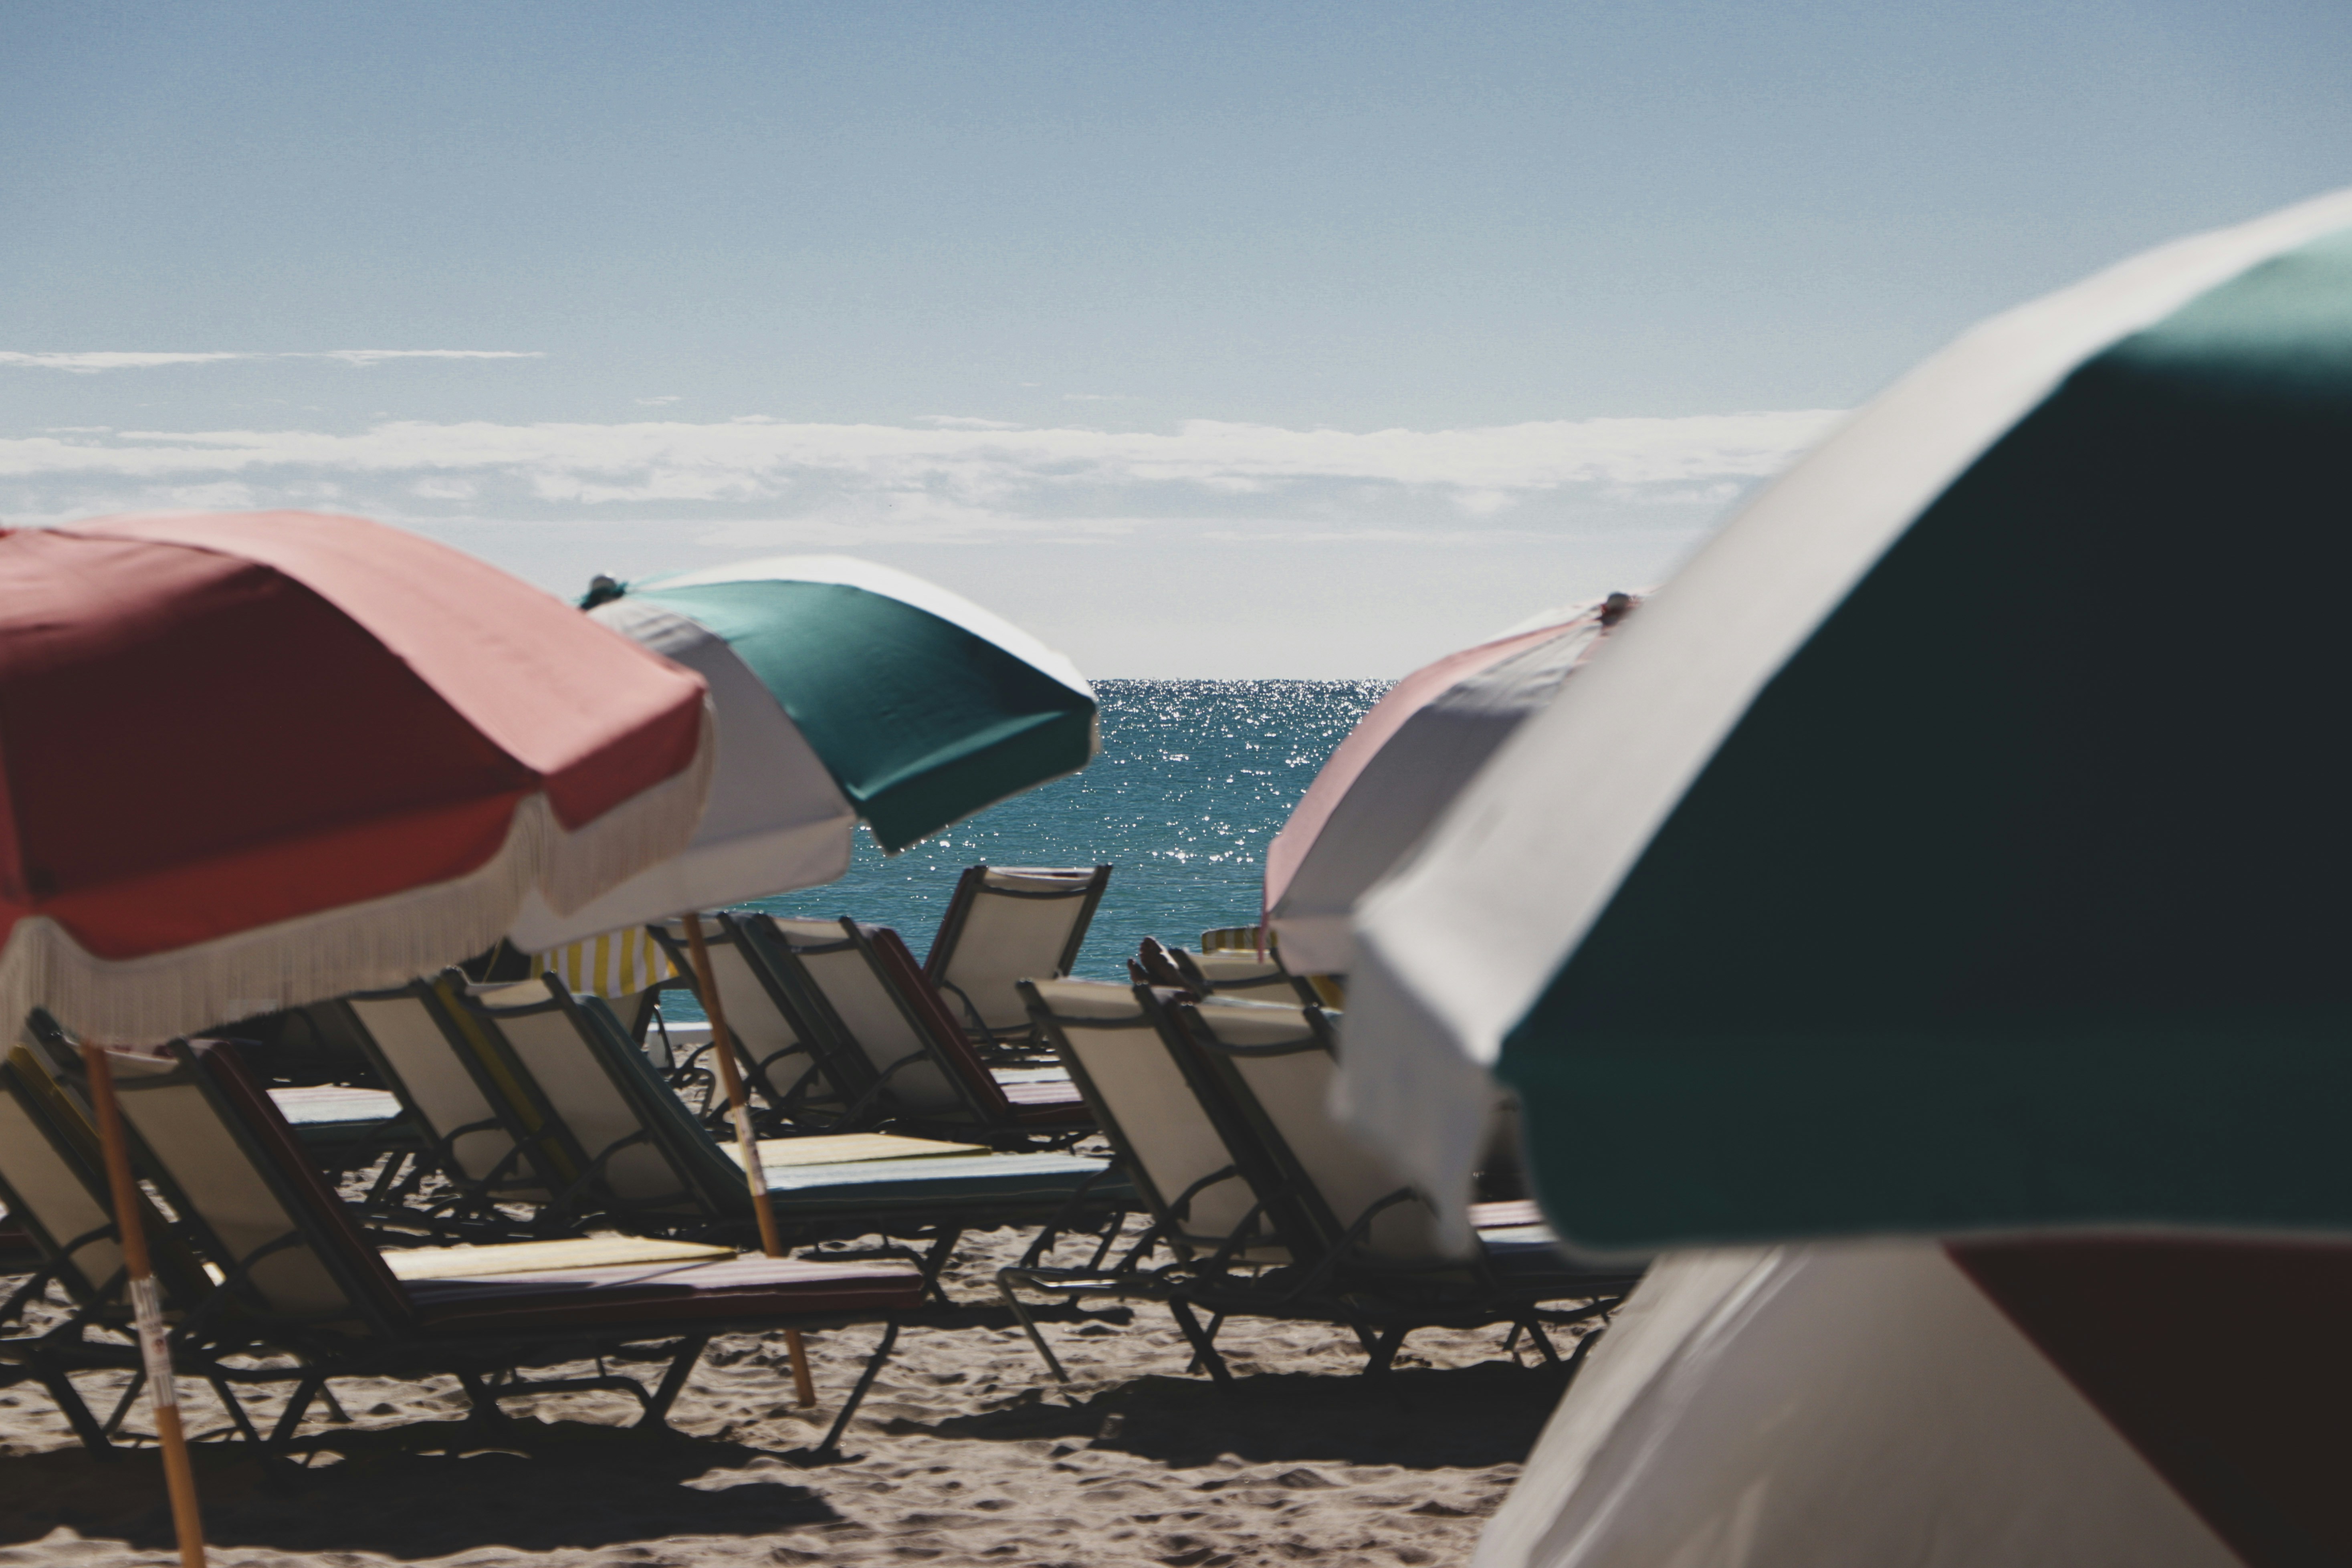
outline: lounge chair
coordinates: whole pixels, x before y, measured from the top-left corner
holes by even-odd
[[[33,1378],[44,1385],[83,1442],[103,1447],[105,1427],[81,1402],[68,1375],[78,1342],[90,1331],[127,1332],[131,1314],[123,1292],[123,1262],[111,1210],[99,1195],[105,1183],[94,1131],[32,1053],[17,1046],[0,1063],[0,1194],[10,1222],[35,1255],[28,1275],[0,1307],[0,1330],[23,1322],[27,1308],[56,1288],[72,1308],[65,1320],[36,1333],[0,1340],[0,1387]],[[141,1194],[154,1272],[166,1304],[182,1310],[209,1287],[200,1267]]]
[[[258,1447],[282,1450],[317,1394],[334,1377],[457,1375],[482,1419],[495,1419],[500,1400],[593,1388],[628,1392],[641,1403],[641,1426],[660,1426],[709,1339],[717,1333],[882,1322],[883,1340],[819,1450],[832,1449],[896,1340],[896,1315],[920,1304],[920,1271],[898,1260],[852,1263],[687,1257],[629,1264],[547,1268],[544,1256],[518,1258],[520,1269],[496,1269],[502,1247],[467,1248],[464,1267],[430,1279],[413,1260],[405,1281],[365,1240],[265,1094],[230,1053],[208,1042],[174,1042],[166,1054],[115,1057],[120,1101],[147,1174],[223,1279],[172,1331],[175,1361],[221,1389],[240,1432]],[[228,1390],[241,1384],[291,1384],[293,1390],[270,1437],[261,1438]],[[604,1358],[623,1354],[667,1362],[656,1388],[604,1369]],[[520,1369],[593,1361],[599,1374],[524,1380]],[[135,1367],[136,1351],[125,1349],[112,1364]]]
[[[1335,1068],[1328,1021],[1319,1009],[1192,996],[1169,988],[1117,987],[1069,982],[1024,987],[1034,1019],[1068,1059],[1157,1217],[1152,1240],[1168,1241],[1178,1261],[1155,1270],[1140,1268],[1142,1247],[1114,1269],[1052,1269],[1029,1263],[1000,1272],[1000,1288],[1058,1378],[1061,1370],[1017,1299],[1016,1285],[1075,1295],[1127,1295],[1165,1301],[1213,1377],[1231,1381],[1213,1342],[1225,1316],[1252,1315],[1329,1321],[1350,1327],[1365,1348],[1370,1370],[1384,1370],[1412,1329],[1508,1323],[1553,1357],[1543,1326],[1578,1322],[1606,1311],[1638,1279],[1639,1269],[1580,1270],[1562,1258],[1530,1204],[1486,1205],[1473,1212],[1482,1245],[1472,1259],[1452,1259],[1436,1249],[1434,1214],[1378,1158],[1331,1121],[1327,1103]]]
[[[824,922],[751,914],[730,919],[801,1005],[813,1032],[831,1041],[829,1055],[855,1091],[843,1125],[879,1121],[1011,1146],[1068,1144],[1094,1130],[1082,1095],[1061,1069],[1001,1074],[984,1062],[893,930],[848,920]]]
[[[131,1316],[122,1292],[122,1266],[97,1137],[73,1080],[54,1077],[52,1062],[78,1074],[79,1066],[57,1053],[45,1061],[20,1047],[0,1067],[0,1185],[39,1257],[39,1264],[0,1310],[0,1326],[19,1320],[27,1305],[57,1289],[74,1310],[41,1334],[0,1342],[0,1384],[38,1377],[86,1447],[106,1448],[131,1406],[133,1389],[103,1423],[90,1414],[67,1374],[74,1368],[112,1364],[121,1350],[90,1343],[91,1332],[129,1336]],[[447,1273],[495,1273],[732,1256],[731,1250],[627,1237],[599,1237],[518,1247],[422,1248],[399,1254],[394,1269],[404,1278]],[[196,1310],[215,1287],[196,1257],[142,1194],[140,1201],[153,1268],[167,1310],[180,1317]],[[272,1089],[273,1105],[289,1091]]]
[[[812,1028],[805,1016],[808,1001],[789,989],[789,983],[751,950],[738,919],[721,913],[705,921],[705,950],[726,1011],[740,1077],[772,1128],[839,1125],[844,1121],[846,1094],[841,1084],[845,1069],[827,1058],[827,1039]],[[713,1111],[718,1075],[698,1064],[713,1043],[707,1037],[671,1068],[670,1080],[682,1093],[699,1089],[698,1101],[705,1113]],[[695,974],[682,922],[667,922],[648,928],[683,977]]]
[[[338,1001],[377,1077],[398,1101],[422,1148],[408,1180],[372,1195],[371,1216],[388,1221],[419,1215],[437,1234],[520,1235],[510,1211],[515,1205],[540,1206],[579,1177],[578,1166],[561,1140],[547,1137],[545,1103],[499,1083],[500,1062],[465,1037],[454,1019],[448,984],[419,979],[401,987],[352,994]],[[419,1197],[421,1178],[436,1173],[448,1184],[447,1192],[428,1201]]]
[[[465,992],[446,986],[471,1044],[502,1061],[500,1079],[545,1110],[547,1136],[559,1142],[582,1176],[550,1202],[544,1226],[572,1229],[592,1219],[697,1237],[747,1235],[752,1223],[747,1182],[738,1159],[711,1136],[594,998],[573,998],[551,974],[536,983]],[[935,1237],[925,1279],[932,1279],[961,1229],[1009,1224],[1062,1225],[1105,1221],[1131,1204],[1133,1194],[1108,1160],[1059,1152],[988,1153],[972,1145],[850,1134],[777,1140],[761,1145],[770,1204],[781,1230],[798,1240],[865,1234]]]
[[[1199,994],[1288,1005],[1320,1005],[1320,997],[1309,983],[1291,973],[1274,954],[1262,959],[1250,952],[1192,952],[1182,949],[1171,949],[1171,957]]]
[[[1286,1262],[1289,1255],[1274,1237],[1261,1201],[1228,1150],[1224,1138],[1202,1110],[1185,1058],[1167,1049],[1159,1021],[1130,987],[1084,981],[1023,981],[1019,988],[1039,1034],[1058,1052],[1120,1159],[1155,1224],[1134,1247],[1138,1258],[1161,1244],[1186,1261],[1220,1254],[1255,1264]]]
[[[1089,868],[1003,868],[981,865],[965,868],[923,963],[923,979],[947,1000],[958,1021],[975,1043],[987,1046],[1028,1039],[1033,1027],[1014,983],[1024,979],[1055,981],[1069,974],[1112,872],[1108,864]]]

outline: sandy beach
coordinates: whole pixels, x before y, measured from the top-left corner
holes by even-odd
[[[1185,1370],[1189,1353],[1163,1309],[1050,1313],[1045,1329],[1073,1379],[1057,1386],[994,1296],[992,1271],[1027,1244],[1024,1232],[969,1236],[945,1279],[954,1307],[914,1317],[833,1464],[805,1464],[879,1331],[850,1328],[811,1336],[820,1408],[793,1409],[782,1333],[717,1340],[673,1413],[671,1435],[624,1430],[635,1408],[624,1394],[565,1395],[517,1404],[503,1432],[467,1425],[455,1381],[338,1383],[350,1425],[310,1426],[330,1435],[304,1468],[272,1471],[225,1447],[199,1450],[214,1563],[262,1568],[348,1568],[388,1563],[479,1565],[901,1563],[1056,1564],[1447,1564],[1463,1563],[1562,1390],[1561,1373],[1505,1362],[1502,1330],[1416,1333],[1386,1378],[1361,1378],[1352,1339],[1325,1325],[1233,1321],[1219,1340],[1243,1384],[1230,1395]],[[89,1565],[174,1563],[152,1450],[103,1462],[81,1451],[38,1388],[23,1384],[0,1394],[0,1563]],[[225,1424],[208,1390],[183,1384],[194,1431]]]

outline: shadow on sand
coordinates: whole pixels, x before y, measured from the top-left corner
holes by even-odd
[[[215,1545],[314,1553],[364,1550],[412,1561],[494,1546],[520,1551],[588,1549],[685,1535],[751,1536],[845,1522],[823,1495],[828,1468],[798,1468],[813,1458],[722,1439],[523,1418],[490,1429],[457,1421],[346,1430],[320,1440],[310,1468],[264,1465],[230,1447],[198,1448],[208,1537]],[[1402,1369],[1380,1377],[1257,1373],[1226,1393],[1203,1379],[1145,1376],[1072,1404],[1045,1399],[929,1424],[898,1418],[882,1425],[887,1437],[937,1439],[939,1461],[951,1462],[955,1442],[1051,1443],[1122,1451],[1173,1468],[1206,1466],[1229,1454],[1249,1464],[1324,1462],[1423,1468],[1479,1468],[1517,1461],[1528,1452],[1565,1385],[1562,1369],[1527,1370],[1497,1363],[1454,1370]],[[100,1460],[77,1448],[9,1458],[0,1468],[0,1546],[39,1541],[62,1524],[82,1535],[152,1550],[171,1543],[159,1468],[151,1450]],[[876,1446],[850,1436],[848,1463]],[[1304,1469],[1282,1485],[1327,1484]]]
[[[712,1489],[692,1484],[714,1470],[773,1462],[782,1456],[741,1444],[583,1424],[517,1420],[492,1435],[467,1423],[426,1423],[342,1433],[328,1440],[312,1468],[268,1467],[230,1448],[199,1447],[199,1479],[209,1539],[215,1545],[310,1552],[365,1549],[405,1559],[437,1557],[490,1545],[526,1551],[591,1548],[678,1534],[752,1535],[835,1521],[835,1512],[812,1489],[761,1478]],[[37,1541],[62,1523],[83,1535],[157,1549],[172,1542],[159,1466],[151,1449],[100,1460],[78,1448],[8,1458],[0,1468],[0,1545]]]
[[[927,1425],[901,1419],[887,1425],[893,1434],[1000,1441],[1054,1439],[1128,1452],[1179,1468],[1205,1465],[1228,1453],[1252,1464],[1313,1460],[1422,1468],[1477,1468],[1520,1461],[1529,1450],[1566,1386],[1565,1368],[1530,1370],[1495,1363],[1453,1370],[1399,1370],[1378,1377],[1260,1373],[1242,1378],[1230,1393],[1202,1379],[1148,1375],[1075,1404],[1041,1401]]]

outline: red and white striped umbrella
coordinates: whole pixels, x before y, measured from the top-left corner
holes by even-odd
[[[89,1037],[142,1043],[425,973],[493,945],[533,889],[557,909],[574,908],[688,842],[708,789],[710,742],[703,683],[545,594],[448,547],[355,518],[271,513],[131,517],[0,533],[0,1013],[14,1027],[36,1005]]]
[[[448,548],[358,519],[275,512],[121,518],[0,535],[0,1016],[14,1029],[37,1007],[80,1033],[184,1568],[202,1568],[203,1535],[162,1312],[139,1223],[135,1182],[100,1041],[151,1041],[429,972],[492,945],[533,891],[559,910],[576,907],[688,842],[708,793],[713,747],[704,682],[530,586]]]

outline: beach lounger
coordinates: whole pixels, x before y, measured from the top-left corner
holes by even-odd
[[[650,1262],[549,1268],[545,1249],[499,1268],[500,1247],[465,1248],[461,1268],[437,1271],[409,1263],[405,1280],[366,1241],[261,1089],[229,1052],[206,1042],[175,1042],[163,1056],[115,1057],[120,1100],[147,1174],[224,1279],[173,1331],[174,1358],[221,1389],[251,1384],[293,1385],[273,1433],[264,1440],[232,1397],[226,1402],[241,1433],[258,1447],[283,1449],[318,1392],[335,1377],[457,1375],[482,1419],[495,1419],[500,1400],[594,1388],[628,1392],[640,1402],[643,1426],[659,1426],[711,1335],[882,1322],[882,1342],[819,1451],[833,1447],[896,1340],[896,1315],[920,1303],[920,1271],[897,1260],[853,1263],[667,1256]],[[603,1358],[625,1355],[667,1363],[656,1388],[605,1370]],[[597,1375],[523,1379],[522,1369],[597,1361]]]
[[[340,1085],[270,1087],[270,1096],[303,1143],[326,1170],[340,1171],[365,1167],[388,1153],[411,1154],[421,1152],[424,1142],[396,1096],[386,1090]]]
[[[1190,996],[1170,989],[1134,988],[1130,1014],[1101,986],[1030,986],[1032,1013],[1074,1059],[1074,1071],[1102,1101],[1107,1131],[1165,1215],[1160,1229],[1180,1260],[1151,1272],[1127,1264],[1103,1274],[1026,1267],[1003,1271],[999,1283],[1050,1366],[1060,1370],[1014,1294],[1021,1284],[1064,1293],[1129,1295],[1166,1301],[1213,1378],[1231,1378],[1213,1345],[1218,1324],[1232,1314],[1297,1318],[1339,1322],[1358,1334],[1372,1371],[1384,1370],[1412,1329],[1508,1323],[1553,1355],[1541,1326],[1581,1321],[1604,1311],[1638,1279],[1639,1268],[1578,1269],[1564,1259],[1530,1204],[1485,1205],[1474,1213],[1481,1245],[1471,1259],[1450,1258],[1435,1247],[1435,1215],[1377,1154],[1356,1142],[1330,1116],[1328,1100],[1336,1067],[1328,1019],[1317,1008]],[[1195,1236],[1199,1217],[1180,1215],[1171,1188],[1190,1178],[1192,1204],[1213,1193],[1218,1218]],[[1213,1142],[1254,1200],[1245,1215],[1229,1219],[1240,1198],[1212,1152]],[[1166,1069],[1146,1060],[1153,1044],[1171,1058]]]
[[[624,1036],[596,998],[573,998],[551,974],[538,982],[454,994],[471,1037],[502,1061],[501,1079],[545,1108],[547,1136],[561,1142],[582,1178],[550,1202],[548,1226],[577,1226],[591,1218],[693,1236],[747,1235],[752,1223],[747,1184],[737,1156],[718,1142]],[[866,1135],[775,1140],[761,1146],[770,1203],[781,1230],[798,1241],[869,1233],[935,1238],[925,1278],[933,1277],[961,1230],[1001,1225],[1063,1225],[1101,1221],[1132,1205],[1134,1193],[1108,1160],[1059,1152],[990,1153],[976,1145]]]
[[[1324,1302],[1365,1337],[1376,1364],[1384,1366],[1412,1327],[1509,1321],[1549,1352],[1540,1325],[1580,1321],[1605,1310],[1639,1282],[1642,1265],[1580,1268],[1569,1262],[1524,1202],[1484,1206],[1475,1256],[1456,1260],[1438,1249],[1435,1215],[1383,1158],[1339,1125],[1329,1111],[1338,1071],[1331,1016],[1318,1009],[1212,997],[1167,1002],[1171,1041],[1205,1066],[1217,1089],[1202,1098],[1228,1131],[1228,1143],[1269,1203],[1277,1228],[1298,1259],[1299,1277],[1235,1292],[1216,1281],[1195,1293],[1212,1310],[1288,1310]],[[1538,1303],[1568,1300],[1587,1304],[1567,1312],[1538,1310]],[[1203,1342],[1202,1356],[1215,1372],[1214,1354]]]
[[[1198,998],[1218,994],[1233,999],[1262,1001],[1286,1005],[1327,1005],[1329,978],[1293,975],[1273,953],[1261,958],[1253,952],[1214,948],[1197,953],[1166,946],[1155,938],[1145,937],[1129,967],[1134,982],[1181,991]]]
[[[32,1268],[0,1308],[0,1330],[22,1321],[29,1305],[57,1291],[71,1310],[66,1319],[36,1334],[0,1339],[0,1386],[36,1378],[87,1447],[102,1449],[127,1408],[127,1399],[108,1422],[93,1415],[69,1380],[84,1338],[94,1331],[128,1337],[132,1315],[124,1289],[124,1268],[96,1133],[81,1103],[58,1084],[47,1060],[18,1046],[0,1064],[0,1199],[35,1255]],[[213,1288],[199,1261],[142,1193],[139,1199],[152,1270],[167,1310],[184,1314]]]
[[[1194,953],[1180,948],[1169,950],[1171,960],[1199,994],[1213,994],[1232,999],[1258,1001],[1285,1005],[1320,1005],[1320,998],[1310,984],[1290,973],[1272,953],[1262,959],[1247,952],[1204,952]]]
[[[740,1077],[772,1129],[786,1126],[836,1126],[844,1121],[846,1100],[843,1068],[827,1058],[828,1040],[806,1021],[807,999],[792,991],[789,980],[753,952],[737,917],[720,913],[704,917],[705,950],[726,1011]],[[699,1063],[713,1043],[707,1034],[672,1069],[672,1083],[683,1092],[696,1092],[706,1115],[715,1110],[718,1074]],[[683,977],[695,974],[683,922],[667,922],[648,928]]]
[[[1252,1263],[1286,1262],[1289,1255],[1274,1237],[1258,1195],[1231,1155],[1222,1132],[1208,1119],[1186,1074],[1190,1062],[1167,1048],[1159,1021],[1131,987],[1088,981],[1020,982],[1020,989],[1034,1023],[1064,1060],[1155,1223],[1133,1248],[1138,1258],[1162,1243],[1184,1261],[1218,1255]]]
[[[1083,1096],[1062,1071],[1001,1075],[987,1065],[914,962],[896,931],[845,919],[828,922],[754,915],[735,917],[733,922],[803,1004],[812,1029],[826,1037],[844,1074],[859,1073],[845,1124],[879,1121],[1011,1146],[1067,1145],[1093,1130]]]
[[[371,1216],[390,1222],[413,1212],[444,1234],[501,1234],[513,1229],[509,1205],[540,1206],[578,1177],[578,1169],[561,1142],[545,1137],[546,1107],[526,1095],[509,1094],[498,1079],[499,1062],[459,1030],[452,1012],[449,984],[419,979],[399,988],[354,994],[334,1004],[342,1011],[378,1079],[396,1099],[419,1143],[419,1157],[407,1180],[372,1194]],[[419,1197],[420,1180],[430,1173],[448,1183],[448,1193],[428,1200]]]
[[[923,979],[943,996],[968,1036],[982,1046],[1029,1039],[1033,1026],[1014,983],[1024,979],[1055,981],[1070,974],[1113,868],[1000,868],[982,864],[964,869],[923,964]]]

